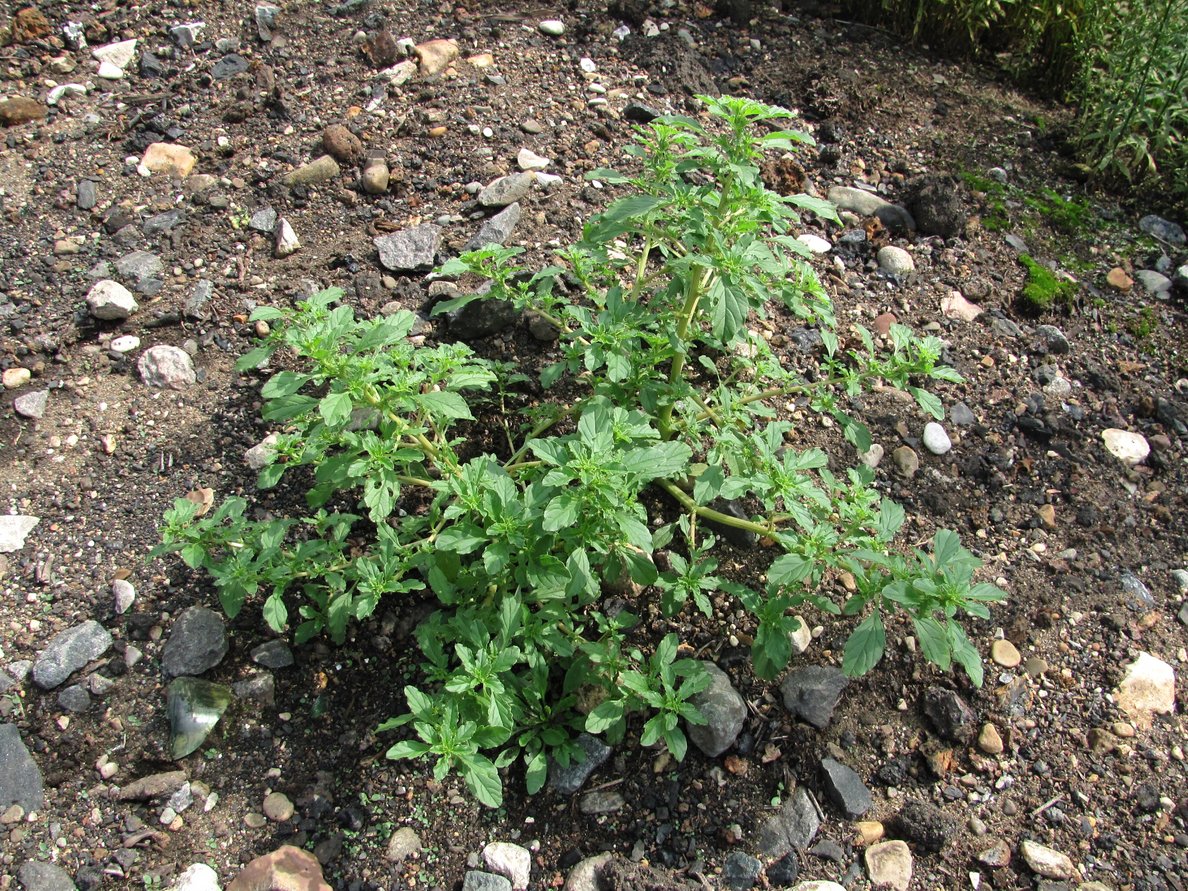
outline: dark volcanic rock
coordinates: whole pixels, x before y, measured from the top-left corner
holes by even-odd
[[[849,682],[843,673],[836,668],[828,666],[808,666],[794,670],[780,686],[785,706],[791,714],[811,724],[819,729],[823,729],[828,725],[841,694]]]

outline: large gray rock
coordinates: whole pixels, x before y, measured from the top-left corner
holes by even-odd
[[[925,713],[939,732],[944,736],[956,742],[967,743],[973,738],[977,723],[976,715],[956,692],[943,687],[933,687],[926,690],[923,701]]]
[[[191,356],[179,347],[168,345],[157,345],[145,350],[138,361],[138,369],[145,384],[161,388],[182,389],[196,382],[197,377]]]
[[[199,675],[219,664],[228,651],[225,623],[221,615],[205,607],[194,606],[186,609],[178,617],[163,650],[162,667],[166,677],[190,676]]]
[[[14,804],[20,805],[27,813],[41,810],[44,803],[44,783],[40,769],[29,753],[16,726],[12,724],[0,724],[0,811]]]
[[[381,264],[387,269],[397,272],[412,272],[429,270],[434,264],[442,230],[439,226],[427,223],[412,228],[374,238],[374,244],[378,251]]]
[[[68,873],[61,867],[55,864],[30,860],[21,865],[18,875],[21,884],[26,891],[76,891],[76,885]]]
[[[465,875],[461,891],[512,891],[511,882],[505,877],[470,869]]]
[[[961,187],[952,177],[945,175],[928,175],[913,183],[907,205],[921,233],[951,238],[961,234],[967,221]]]
[[[94,318],[101,320],[124,320],[138,310],[139,306],[131,292],[120,283],[110,279],[103,279],[93,284],[86,297],[86,303],[89,311]]]
[[[835,760],[827,757],[821,760],[822,776],[826,791],[833,802],[843,813],[847,819],[857,819],[869,811],[874,804],[869,790],[855,771]]]
[[[1175,245],[1184,245],[1186,241],[1186,236],[1182,226],[1152,214],[1139,219],[1139,227],[1143,232],[1156,238]]]
[[[46,388],[22,394],[15,399],[13,403],[14,411],[20,416],[34,420],[38,420],[43,417],[48,407],[49,392]]]
[[[489,337],[506,330],[514,325],[520,316],[513,304],[506,300],[486,297],[477,299],[447,313],[449,335],[452,339],[469,341]]]
[[[869,192],[856,188],[837,186],[828,190],[827,198],[841,210],[847,210],[865,217],[873,216],[877,218],[886,226],[894,231],[910,231],[916,229],[916,222],[910,213],[905,209]]]
[[[742,729],[747,713],[746,705],[742,697],[733,687],[729,678],[716,664],[702,661],[701,666],[710,675],[711,683],[707,688],[691,697],[690,703],[700,711],[706,721],[704,725],[687,724],[686,730],[689,738],[703,753],[710,757],[718,756],[732,745]]]
[[[116,268],[119,274],[123,279],[132,281],[137,289],[142,293],[152,294],[157,292],[160,288],[160,278],[164,270],[164,265],[162,261],[157,255],[144,251],[134,251],[116,260]]]
[[[807,791],[799,786],[783,803],[779,811],[761,827],[757,836],[758,852],[767,858],[778,858],[794,850],[802,850],[807,848],[819,831],[821,820],[816,806]]]
[[[521,209],[519,203],[513,203],[483,223],[476,234],[465,245],[463,251],[475,250],[490,244],[502,245],[511,234],[521,217]]]
[[[785,706],[793,716],[801,719],[821,730],[829,724],[842,692],[850,682],[839,669],[828,666],[807,666],[793,671],[780,686]]]
[[[26,515],[2,515],[0,519],[0,553],[10,553],[21,549],[24,545],[29,532],[40,522],[40,518]]]
[[[519,201],[527,195],[536,177],[535,172],[522,172],[498,178],[480,191],[477,197],[478,204],[485,207],[505,207]]]
[[[112,637],[109,631],[94,620],[88,620],[55,636],[34,662],[31,674],[36,685],[44,690],[53,689],[66,680],[71,674],[105,653],[112,644]]]
[[[563,767],[554,761],[550,763],[549,784],[555,791],[565,795],[571,795],[578,791],[592,773],[608,759],[612,751],[611,747],[592,735],[582,732],[574,740],[584,756],[583,760],[572,759],[568,766]]]

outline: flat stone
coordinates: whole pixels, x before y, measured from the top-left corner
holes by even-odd
[[[456,340],[470,341],[492,336],[502,332],[513,326],[520,316],[510,301],[492,298],[479,298],[447,313],[450,337]]]
[[[40,518],[26,515],[0,515],[0,553],[10,553],[20,550],[24,546],[27,536],[36,525],[40,522]]]
[[[143,293],[147,292],[146,283],[153,279],[159,280],[164,271],[164,265],[160,257],[150,252],[137,250],[124,255],[116,261],[116,270],[121,277],[134,283],[138,290]]]
[[[44,784],[41,772],[22,740],[19,729],[14,724],[0,724],[0,812],[15,804],[27,813],[41,811],[44,804]]]
[[[72,713],[79,714],[86,712],[91,707],[91,695],[85,686],[78,684],[74,684],[59,691],[57,699],[59,706],[65,711]]]
[[[261,644],[253,648],[250,655],[253,661],[269,669],[276,670],[292,666],[294,662],[292,650],[284,640],[274,639]]]
[[[127,319],[140,308],[131,292],[120,283],[110,279],[104,279],[95,283],[88,292],[86,299],[88,309],[94,318],[106,321],[115,321]]]
[[[722,880],[724,887],[733,891],[746,891],[754,887],[763,868],[762,861],[741,851],[733,851],[726,858],[722,866]]]
[[[546,169],[550,164],[550,160],[541,156],[527,148],[521,148],[517,155],[517,164],[522,171],[538,171]]]
[[[892,245],[888,245],[879,249],[877,253],[877,262],[880,270],[890,275],[899,276],[905,276],[915,271],[914,261],[910,253],[903,249]]]
[[[189,176],[198,161],[190,148],[172,143],[153,143],[147,147],[137,168],[138,172],[143,176],[161,173],[180,179]]]
[[[849,820],[856,819],[869,811],[874,804],[869,790],[855,771],[832,758],[827,757],[821,760],[821,765],[825,788],[830,798]]]
[[[1146,439],[1140,434],[1115,428],[1108,428],[1101,433],[1107,451],[1124,463],[1131,466],[1137,465],[1146,459],[1150,453],[1150,446]]]
[[[903,840],[892,840],[870,846],[866,851],[864,857],[871,884],[876,889],[893,889],[893,891],[908,891],[912,879],[913,861],[910,850]]]
[[[1021,663],[1022,657],[1015,645],[1007,640],[1002,639],[993,641],[991,648],[991,658],[997,664],[1005,668],[1015,668]]]
[[[484,221],[477,233],[467,242],[462,250],[467,251],[476,250],[490,244],[503,245],[518,223],[521,217],[520,203],[513,203],[492,217]]]
[[[520,201],[527,195],[536,177],[535,172],[522,172],[498,178],[481,190],[477,197],[478,204],[483,207],[504,207]]]
[[[919,456],[910,446],[900,445],[892,453],[892,461],[898,475],[904,478],[912,478],[919,470]]]
[[[102,64],[106,64],[122,73],[134,59],[137,43],[137,39],[130,39],[92,48],[92,56]]]
[[[778,812],[767,820],[759,830],[756,837],[757,851],[767,858],[781,857],[792,851],[806,849],[817,835],[821,824],[821,819],[816,807],[805,788],[798,786],[794,792],[784,800]]]
[[[952,445],[950,438],[942,425],[934,421],[926,424],[923,432],[922,441],[926,448],[934,455],[943,455],[951,451]]]
[[[56,864],[30,860],[22,864],[18,872],[18,877],[21,884],[26,891],[77,891],[74,881],[64,869]]]
[[[301,249],[301,242],[292,226],[287,219],[280,217],[277,221],[273,234],[273,255],[278,258],[286,258]]]
[[[224,618],[218,613],[203,606],[193,606],[184,610],[177,618],[163,649],[161,664],[167,678],[199,675],[219,664],[226,654],[228,648]]]
[[[124,354],[134,351],[139,348],[141,343],[140,338],[134,335],[122,335],[111,340],[109,346],[112,351],[117,353]]]
[[[359,137],[343,124],[333,124],[328,126],[323,130],[321,143],[323,151],[342,164],[353,165],[358,163],[363,157],[363,145]]]
[[[1107,274],[1106,279],[1109,286],[1114,289],[1121,292],[1129,291],[1133,285],[1133,279],[1120,267],[1113,267]]]
[[[442,72],[459,58],[460,50],[456,41],[444,39],[435,39],[416,45],[413,49],[414,54],[417,58],[421,75],[430,76]]]
[[[708,687],[691,697],[690,703],[700,711],[706,720],[705,724],[687,724],[686,731],[689,739],[708,757],[717,757],[731,746],[741,731],[747,714],[746,704],[740,694],[734,688],[728,676],[717,665],[703,660],[700,665],[710,676],[711,682]]]
[[[387,269],[397,272],[415,272],[429,270],[434,264],[442,230],[439,226],[432,224],[423,224],[408,229],[374,238],[374,244],[379,254],[380,263]]]
[[[181,348],[169,345],[156,345],[144,351],[138,361],[138,369],[142,379],[146,385],[164,388],[181,389],[196,382],[197,377],[193,362],[189,354]]]
[[[34,420],[40,420],[44,415],[48,407],[49,391],[44,389],[23,394],[14,399],[13,406],[16,413],[23,417]]]
[[[1139,222],[1139,229],[1149,235],[1174,245],[1184,245],[1186,241],[1185,230],[1179,225],[1153,214],[1144,216]]]
[[[619,793],[613,790],[604,790],[583,794],[579,802],[579,811],[586,815],[594,815],[618,812],[626,806],[625,798]]]
[[[531,853],[522,846],[506,842],[493,842],[484,847],[482,853],[483,861],[489,871],[505,877],[510,880],[513,891],[526,891],[529,885],[532,861]]]
[[[216,80],[224,80],[246,71],[250,68],[250,63],[247,58],[237,53],[229,53],[216,61],[211,68],[211,77]]]
[[[275,703],[275,680],[272,674],[268,672],[260,672],[232,684],[232,689],[236,697],[240,700],[257,703],[267,707],[272,707]]]
[[[1024,840],[1020,845],[1019,852],[1031,870],[1042,877],[1059,880],[1068,879],[1074,874],[1075,868],[1070,858],[1063,853],[1029,840]]]
[[[94,620],[89,620],[57,634],[36,659],[32,669],[33,682],[43,690],[49,690],[58,686],[72,674],[105,653],[112,645],[112,637],[109,631]]]
[[[341,171],[338,163],[331,155],[326,154],[286,174],[282,179],[283,184],[289,187],[300,185],[308,186],[323,183],[338,177]]]
[[[579,761],[575,756],[567,767],[563,767],[554,761],[550,762],[549,777],[549,786],[560,794],[571,795],[578,791],[592,773],[608,759],[612,751],[611,747],[606,745],[598,738],[584,732],[575,737],[575,742],[584,757]]]
[[[324,881],[321,864],[313,854],[291,845],[284,845],[275,851],[252,860],[227,887],[225,891],[272,891],[277,888],[292,891],[332,891],[331,887]]]
[[[1139,270],[1134,273],[1134,279],[1148,292],[1154,294],[1164,294],[1171,290],[1172,280],[1161,273],[1151,270]]]
[[[275,791],[266,795],[262,803],[262,811],[266,818],[277,823],[287,822],[293,817],[295,810],[292,801],[282,792]]]
[[[277,23],[282,11],[279,6],[268,4],[260,4],[255,7],[254,16],[258,35],[261,41],[270,42],[277,27]]]
[[[827,199],[842,210],[847,210],[865,217],[875,216],[890,229],[897,231],[910,231],[916,228],[915,220],[907,210],[876,195],[857,188],[836,186],[828,190]]]
[[[984,865],[993,868],[1003,868],[1010,864],[1011,856],[1011,849],[1004,841],[998,840],[989,847],[977,854],[976,859]]]
[[[7,126],[17,126],[37,120],[44,119],[48,113],[47,106],[36,100],[23,97],[14,97],[0,102],[0,125]]]
[[[4,389],[18,389],[24,386],[30,382],[32,375],[30,369],[22,367],[13,367],[4,370],[0,376],[2,383]]]
[[[163,797],[174,793],[187,782],[187,773],[182,770],[174,770],[150,775],[139,778],[118,790],[117,798],[122,801],[144,801]]]
[[[541,33],[550,36],[562,36],[565,32],[565,25],[561,20],[553,19],[548,19],[539,22],[538,27]]]
[[[807,666],[793,670],[780,686],[784,705],[792,715],[820,729],[827,728],[841,695],[850,682],[839,669],[831,666]]]
[[[973,426],[977,421],[977,417],[965,402],[958,402],[951,407],[949,411],[949,418],[952,423],[957,426]]]
[[[208,280],[200,280],[194,286],[183,307],[183,313],[188,319],[203,320],[209,316],[209,304],[213,294],[213,283]]]
[[[276,454],[276,445],[279,441],[279,433],[270,433],[256,445],[246,450],[244,454],[245,463],[253,470],[258,471],[274,462]]]
[[[815,254],[824,254],[832,250],[832,243],[821,237],[810,233],[806,233],[798,236],[798,240],[807,247],[809,251]]]
[[[942,314],[947,318],[968,322],[976,320],[983,312],[981,307],[970,301],[957,291],[953,291],[948,296],[941,299],[941,306]]]
[[[1140,652],[1136,660],[1128,666],[1122,680],[1114,692],[1115,702],[1120,709],[1138,723],[1149,727],[1155,714],[1172,714],[1175,708],[1175,673],[1171,665],[1145,652]]]
[[[396,830],[389,839],[386,848],[386,859],[392,863],[401,863],[414,855],[419,853],[423,850],[422,841],[416,832],[410,827],[401,827]]]
[[[461,891],[513,891],[510,881],[504,877],[485,872],[474,870],[470,870],[465,873]]]

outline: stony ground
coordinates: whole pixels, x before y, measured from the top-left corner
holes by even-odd
[[[45,2],[0,13],[0,357],[6,403],[0,409],[0,587],[0,888],[207,887],[229,883],[253,857],[321,872],[334,888],[500,888],[498,873],[544,888],[747,888],[832,880],[846,887],[1182,889],[1188,881],[1183,702],[1188,619],[1185,533],[1185,241],[1173,207],[1087,189],[1063,150],[1067,113],[1009,87],[999,74],[939,61],[819,7],[778,10],[756,3],[751,21],[733,21],[700,4],[629,2],[504,9],[357,0],[254,8],[202,2]],[[937,428],[891,389],[864,399],[880,487],[909,510],[908,544],[923,545],[939,525],[959,530],[1010,600],[970,630],[989,666],[983,689],[923,665],[906,627],[895,628],[890,654],[872,675],[842,688],[836,669],[849,625],[816,618],[788,677],[769,685],[749,673],[746,624],[693,622],[669,629],[724,669],[746,715],[726,753],[674,762],[628,737],[568,794],[554,788],[528,798],[513,777],[502,810],[479,808],[452,777],[437,783],[422,766],[388,762],[374,727],[401,708],[399,689],[418,671],[409,633],[421,607],[387,604],[342,647],[273,640],[254,609],[226,623],[209,584],[174,561],[149,559],[160,515],[175,497],[216,498],[255,490],[245,453],[270,431],[259,418],[258,380],[232,368],[257,335],[249,311],[338,284],[361,315],[428,307],[424,267],[457,254],[484,225],[540,263],[608,199],[584,174],[619,161],[633,124],[657,112],[697,113],[693,93],[737,92],[797,109],[820,146],[769,175],[838,202],[845,225],[809,224],[819,270],[843,320],[883,330],[895,320],[940,335],[966,383],[939,390],[948,413]],[[540,364],[551,350],[517,319],[492,332],[425,322],[426,339],[469,338],[483,356]],[[792,363],[814,352],[814,335],[777,314],[755,327]],[[1025,300],[1026,254],[1069,286],[1046,311]],[[844,466],[857,458],[833,432],[806,420],[803,434]],[[181,734],[181,719],[225,708],[217,725]]]

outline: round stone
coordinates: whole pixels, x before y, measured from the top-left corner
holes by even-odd
[[[1132,466],[1140,463],[1146,459],[1150,453],[1150,446],[1145,438],[1140,434],[1115,428],[1108,428],[1101,433],[1106,449],[1113,455],[1124,463]]]
[[[139,348],[141,341],[136,335],[123,335],[113,339],[110,344],[110,348],[114,351],[122,354],[130,352]]]
[[[979,749],[986,754],[995,755],[1000,754],[1004,749],[1004,745],[1000,735],[997,729],[993,724],[988,722],[983,727],[979,735],[977,742]]]
[[[31,380],[31,370],[21,367],[14,367],[3,371],[2,381],[4,389],[15,389],[25,385]]]
[[[563,35],[565,32],[565,25],[561,20],[553,19],[540,21],[538,28],[543,34],[554,37]]]
[[[1007,640],[995,640],[991,647],[991,658],[997,665],[1007,668],[1016,668],[1021,662],[1021,656],[1014,644]]]
[[[936,455],[944,455],[952,449],[952,443],[945,429],[938,423],[934,421],[928,423],[925,427],[922,438],[925,446],[930,452]]]
[[[278,792],[272,792],[264,798],[262,806],[263,813],[268,819],[278,823],[285,822],[292,818],[294,811],[294,805],[284,793]]]
[[[899,276],[907,275],[915,270],[914,263],[911,255],[905,250],[896,246],[888,245],[880,249],[877,254],[877,261],[880,270],[890,275]]]

